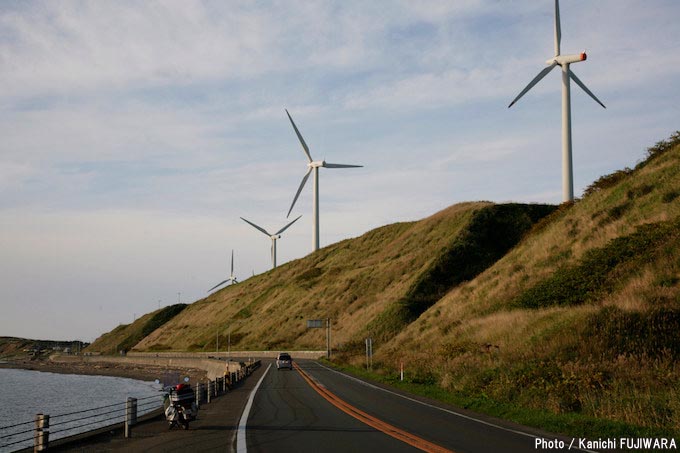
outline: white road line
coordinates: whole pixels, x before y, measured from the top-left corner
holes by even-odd
[[[338,371],[328,367],[319,362],[316,362],[322,367],[332,372],[371,388],[385,392],[399,397],[425,406],[431,408],[448,413],[452,415],[489,426],[494,428],[532,438],[539,438],[540,436],[508,428],[472,417],[450,410],[439,407],[398,393],[369,383],[357,378]],[[597,453],[597,452],[589,450],[579,450],[591,453]]]
[[[264,379],[272,364],[270,364],[250,394],[246,405],[240,419],[237,431],[237,453],[247,453],[246,438],[246,427],[247,421],[253,402],[255,395]]]

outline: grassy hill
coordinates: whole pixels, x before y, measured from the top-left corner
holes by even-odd
[[[236,349],[322,349],[326,343],[322,329],[306,329],[306,319],[332,318],[336,362],[360,367],[364,362],[364,337],[374,337],[375,373],[390,381],[402,361],[406,364],[407,381],[459,404],[558,432],[580,435],[680,433],[680,221],[680,132],[650,148],[646,159],[632,169],[626,168],[593,182],[582,199],[561,206],[479,203],[457,204],[419,222],[398,223],[373,230],[358,238],[343,241],[198,300],[174,316],[150,322],[155,312],[105,335],[90,348],[107,352],[110,346],[123,344],[141,351],[215,351],[216,341],[226,346],[228,333]]]
[[[488,401],[555,414],[578,414],[588,417],[620,421],[665,432],[678,430],[680,420],[680,133],[650,149],[648,159],[633,169],[626,169],[604,177],[590,187],[585,197],[572,205],[565,205],[535,228],[520,244],[475,279],[454,288],[394,338],[379,347],[376,356],[386,374],[404,359],[409,365],[416,380],[432,382],[465,400],[471,406],[489,406]],[[358,364],[362,357],[347,357]]]
[[[46,357],[55,352],[61,352],[63,351],[78,352],[89,344],[78,340],[68,341],[40,340],[11,337],[0,337],[0,360],[5,359],[13,360],[17,359]]]
[[[391,337],[434,303],[451,288],[476,275],[509,250],[533,224],[556,208],[544,205],[497,205],[481,202],[455,205],[419,222],[399,223],[373,230],[360,237],[333,244],[305,257],[217,292],[193,304],[135,345],[133,350],[146,351],[182,350],[197,351],[215,351],[217,340],[224,348],[230,335],[232,347],[243,349],[322,349],[326,346],[324,329],[306,329],[306,320],[331,317],[333,324],[334,343],[349,348],[362,342],[367,332],[379,333],[386,338]],[[91,350],[108,351],[112,344],[118,344],[140,332],[148,315],[127,326],[121,326],[92,344]],[[453,265],[458,271],[451,277],[444,270]],[[502,238],[496,238],[502,230]]]
[[[177,304],[168,306],[147,314],[141,317],[130,324],[121,324],[111,331],[96,339],[87,349],[88,352],[99,352],[107,354],[116,354],[122,351],[127,352],[144,338],[163,325],[187,307],[187,304]]]

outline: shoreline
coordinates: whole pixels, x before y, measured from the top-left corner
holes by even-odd
[[[148,382],[152,382],[157,379],[161,380],[169,373],[178,373],[181,379],[187,375],[191,384],[207,380],[207,374],[205,370],[194,368],[170,368],[152,365],[111,363],[103,362],[96,363],[74,362],[58,362],[42,359],[5,359],[0,362],[0,369],[18,369],[65,374],[112,376],[133,379]]]

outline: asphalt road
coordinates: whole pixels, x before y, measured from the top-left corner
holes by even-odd
[[[298,371],[280,370],[272,367],[266,375],[254,397],[246,428],[247,450],[251,452],[373,452],[377,451],[392,452],[421,451],[414,447],[358,420],[346,412],[364,414],[395,431],[404,432],[434,446],[430,451],[479,452],[537,452],[535,438],[556,439],[553,435],[499,420],[464,412],[442,404],[380,388],[341,374],[313,361],[299,361],[298,366],[314,381],[311,386]],[[330,391],[335,398],[329,401],[313,388],[315,382],[322,392]],[[343,402],[335,404],[334,399]]]

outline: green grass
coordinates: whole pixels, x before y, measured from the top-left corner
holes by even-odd
[[[412,394],[429,398],[456,407],[470,410],[528,426],[538,428],[553,433],[576,437],[586,437],[592,439],[610,437],[680,437],[680,428],[672,432],[662,429],[645,427],[612,420],[607,420],[572,412],[560,414],[520,406],[497,401],[485,393],[471,394],[447,391],[423,376],[407,377],[401,382],[396,374],[388,375],[369,372],[363,368],[322,360],[328,365],[336,369],[366,380],[387,385]]]
[[[162,308],[156,312],[149,320],[145,321],[140,330],[134,332],[128,336],[117,346],[117,350],[128,351],[131,349],[144,338],[151,334],[155,330],[160,327],[173,318],[187,307],[187,304],[176,304]]]
[[[627,312],[615,307],[605,307],[592,318],[586,326],[585,335],[593,339],[591,352],[609,356],[630,355],[644,356],[653,358],[664,355],[669,355],[675,360],[680,359],[680,310],[662,307],[643,312]]]
[[[634,272],[645,263],[649,262],[655,254],[669,242],[678,241],[680,229],[680,220],[641,225],[633,234],[613,239],[603,247],[589,250],[577,264],[560,267],[551,275],[525,291],[515,298],[511,305],[520,308],[542,308],[552,306],[571,306],[595,301],[612,292],[616,286],[626,275]]]
[[[374,337],[382,339],[391,337],[403,327],[416,319],[454,287],[466,281],[471,280],[493,264],[521,240],[524,235],[539,221],[556,210],[557,206],[536,204],[503,204],[486,206],[471,213],[471,217],[461,232],[451,236],[451,242],[436,255],[427,268],[418,277],[403,297],[387,309],[366,328]]]

